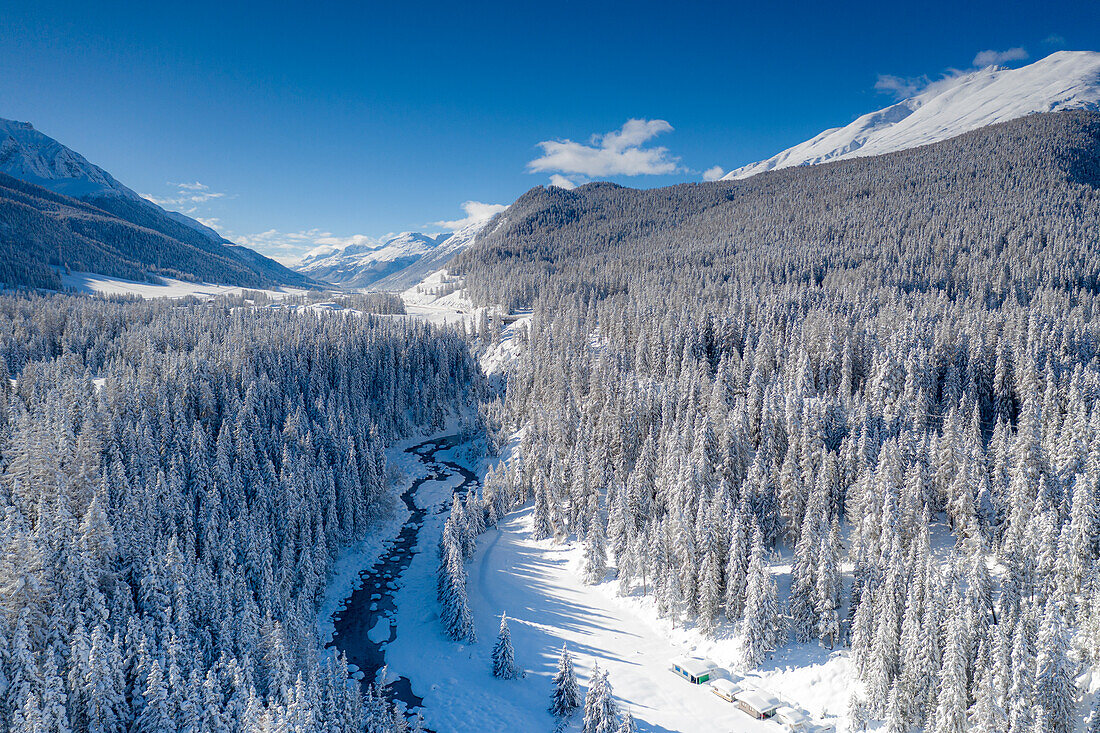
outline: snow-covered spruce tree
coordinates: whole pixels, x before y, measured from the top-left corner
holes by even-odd
[[[590,526],[584,541],[583,558],[584,562],[583,573],[584,582],[588,584],[595,584],[603,581],[607,571],[606,542],[601,521],[593,521]]]
[[[629,710],[628,710],[623,713],[621,722],[616,733],[638,733],[637,727],[635,723],[632,715]]]
[[[567,646],[563,644],[556,671],[552,681],[554,686],[549,710],[553,716],[564,717],[568,716],[580,706],[582,701],[572,658],[568,651]]]
[[[514,651],[507,622],[506,614],[502,613],[498,637],[492,651],[493,676],[502,679],[517,679],[523,677],[525,673],[516,663],[514,657]]]
[[[589,686],[584,700],[584,712],[583,733],[614,733],[619,725],[619,716],[612,689],[606,671],[599,668],[598,664],[594,664]]]
[[[469,609],[466,587],[467,576],[460,541],[456,538],[445,540],[438,574],[437,593],[440,606],[440,619],[444,634],[453,640],[469,643],[476,643],[476,636],[472,616]]]
[[[766,560],[762,533],[758,527],[754,527],[752,551],[749,563],[745,611],[740,627],[742,662],[748,668],[756,667],[785,641],[785,622],[780,612],[776,584]]]

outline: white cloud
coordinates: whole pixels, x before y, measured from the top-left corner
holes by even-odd
[[[593,135],[588,145],[567,139],[539,142],[543,155],[527,164],[529,172],[550,172],[560,174],[575,174],[592,178],[602,178],[619,175],[627,176],[669,174],[680,171],[679,158],[671,156],[667,148],[661,147],[646,148],[642,146],[657,135],[673,131],[672,126],[665,120],[630,119],[618,130],[601,135]]]
[[[1065,38],[1059,34],[1051,34],[1044,39],[1043,43],[1048,45],[1060,47],[1064,47],[1067,43]]]
[[[215,199],[225,198],[228,194],[221,192],[211,191],[208,186],[199,182],[191,183],[169,183],[168,185],[176,188],[176,192],[164,197],[159,197],[149,194],[141,194],[142,197],[164,208],[190,214],[196,210],[196,205]]]
[[[567,190],[571,190],[577,187],[578,184],[571,179],[563,175],[556,173],[550,176],[550,185],[558,187]]]
[[[917,77],[903,77],[887,74],[879,74],[873,89],[877,91],[891,94],[900,99],[911,97],[923,90],[929,85],[929,78],[924,75]]]
[[[1015,47],[1003,51],[985,50],[977,53],[972,62],[975,67],[982,68],[992,65],[1000,65],[1008,62],[1028,59],[1029,55],[1022,47]]]
[[[364,245],[370,248],[380,246],[385,238],[377,238],[360,234],[340,236],[318,228],[293,232],[284,232],[274,229],[252,234],[238,234],[223,230],[223,236],[236,244],[242,245],[286,264],[296,264],[305,257],[344,249],[352,245]]]
[[[453,220],[448,220],[433,222],[432,224],[448,231],[456,231],[470,225],[488,220],[495,214],[505,210],[508,206],[499,204],[489,204],[471,200],[463,203],[462,208],[466,214],[464,218]]]
[[[715,165],[703,172],[703,179],[706,181],[716,181],[722,178],[725,173],[724,169],[720,166]]]

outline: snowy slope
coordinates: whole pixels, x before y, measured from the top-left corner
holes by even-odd
[[[1100,53],[1061,51],[1019,69],[991,67],[937,81],[918,95],[859,118],[847,126],[828,130],[771,158],[733,170],[725,176],[726,180],[743,179],[765,171],[856,157],[877,155],[941,141],[981,127],[1014,119],[1033,113],[1078,109],[1100,110]]]
[[[121,251],[122,239],[134,244],[123,257],[125,267],[107,267],[100,274],[135,277],[142,273],[192,275],[199,279],[215,277],[228,284],[256,286],[280,284],[308,287],[316,283],[249,249],[232,244],[210,228],[178,212],[170,212],[145,199],[75,151],[35,129],[30,123],[0,119],[0,173],[40,189],[16,191],[9,178],[0,188],[0,206],[31,206],[48,218],[63,219],[59,207],[104,224],[100,232],[82,231],[71,246],[76,249],[89,236],[109,252]],[[34,241],[42,226],[27,227],[26,231],[16,231],[14,239],[26,255],[31,256]],[[195,262],[205,258],[220,264],[196,268]],[[169,239],[154,237],[148,241],[148,229]],[[52,194],[69,197],[56,202]],[[65,262],[79,266],[81,261]],[[76,201],[95,207],[80,206]]]
[[[315,279],[346,287],[361,288],[369,286],[376,281],[400,270],[417,261],[439,244],[438,238],[416,232],[405,232],[387,241],[378,248],[365,244],[354,244],[344,249],[331,251],[327,248],[313,252],[306,256],[296,268],[299,272]]]
[[[83,198],[95,195],[111,195],[140,200],[138,194],[121,184],[108,173],[79,154],[35,129],[30,123],[0,119],[0,171],[19,179],[35,184],[54,192],[76,198]]]
[[[469,246],[491,219],[485,218],[471,223],[453,232],[434,236],[411,232],[401,234],[375,247],[364,244],[354,244],[342,249],[326,246],[317,248],[306,255],[295,269],[299,272],[315,279],[346,287],[400,292],[412,287],[440,268],[457,253]]]

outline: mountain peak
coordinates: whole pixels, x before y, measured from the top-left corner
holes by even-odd
[[[134,192],[120,183],[104,170],[89,162],[86,158],[39,131],[31,123],[9,120],[0,118],[0,172],[42,187],[55,193],[78,198],[99,195],[110,195],[133,199],[141,198]]]
[[[940,141],[983,127],[1035,113],[1075,109],[1100,109],[1100,53],[1088,51],[1059,51],[1028,65],[1016,69],[994,66],[951,75],[930,84],[917,94],[877,111],[865,114],[846,126],[827,130],[766,160],[737,168],[724,176],[726,180],[742,179],[770,170],[887,153]]]

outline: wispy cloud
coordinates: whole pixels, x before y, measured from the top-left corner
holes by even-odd
[[[984,50],[977,53],[972,62],[973,66],[983,68],[992,65],[1000,65],[1009,62],[1029,59],[1029,55],[1026,50],[1020,47],[1014,47],[1003,51],[989,50]]]
[[[879,74],[873,89],[877,91],[890,94],[899,99],[911,97],[923,90],[929,85],[930,79],[925,74],[918,77],[904,77],[888,74]]]
[[[216,199],[227,198],[227,193],[210,190],[209,186],[200,182],[189,183],[169,183],[168,185],[176,189],[174,193],[161,197],[150,194],[140,194],[146,199],[166,209],[181,211],[185,213],[193,213],[198,205]]]
[[[274,229],[248,234],[239,234],[231,231],[219,230],[221,234],[234,243],[247,247],[283,263],[290,265],[296,264],[306,257],[341,250],[353,245],[364,245],[369,248],[380,246],[391,235],[381,238],[360,234],[341,236],[325,230],[316,228],[291,232],[285,232]]]
[[[923,92],[934,92],[958,83],[959,78],[971,72],[993,65],[1000,65],[1014,61],[1029,59],[1029,53],[1021,47],[1014,47],[1002,51],[992,50],[984,50],[977,53],[973,59],[971,68],[964,70],[953,68],[946,68],[939,79],[933,80],[927,75],[911,76],[901,76],[890,74],[879,74],[874,85],[876,91],[891,95],[900,100],[912,97]]]
[[[619,175],[629,176],[670,174],[680,172],[679,158],[671,155],[666,147],[643,147],[646,143],[658,135],[673,131],[672,126],[665,120],[630,119],[619,130],[591,136],[588,145],[568,139],[544,141],[537,144],[543,154],[526,165],[529,172],[545,172],[557,174],[556,185],[567,182],[577,184],[576,176],[591,178],[603,178]]]
[[[550,176],[550,185],[565,189],[566,190],[571,190],[577,187],[578,183],[563,175],[555,173]]]
[[[717,165],[707,169],[703,173],[703,179],[706,181],[716,181],[721,179],[725,173],[724,169],[720,166]]]
[[[1064,47],[1067,43],[1066,38],[1059,34],[1050,34],[1043,41],[1044,44],[1056,47]]]
[[[466,215],[464,218],[453,220],[445,220],[431,223],[447,231],[456,231],[470,225],[488,220],[494,215],[506,209],[507,205],[491,204],[470,200],[462,203],[462,208]]]

